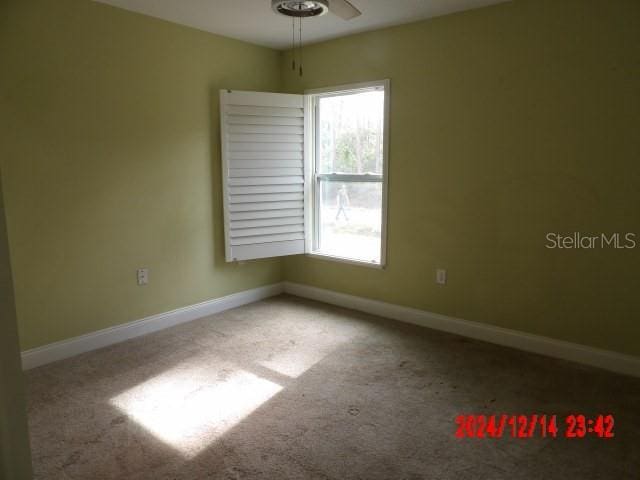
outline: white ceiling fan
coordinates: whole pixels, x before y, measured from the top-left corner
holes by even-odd
[[[276,12],[280,14],[292,17],[304,18],[313,17],[324,15],[328,11],[345,20],[350,20],[361,15],[362,12],[347,0],[272,0],[272,9]]]
[[[312,18],[321,16],[325,14],[329,11],[339,17],[345,20],[350,20],[361,15],[363,13],[347,0],[271,0],[272,8],[274,12],[292,18],[292,69],[296,71],[296,64],[298,67],[299,75],[303,76],[302,55],[302,21],[306,18]],[[296,50],[296,18],[298,22],[298,44]]]

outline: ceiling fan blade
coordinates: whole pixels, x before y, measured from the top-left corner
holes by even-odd
[[[345,20],[350,20],[362,14],[363,13],[354,6],[347,0],[329,0],[329,9],[331,12]]]

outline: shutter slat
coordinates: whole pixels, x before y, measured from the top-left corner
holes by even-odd
[[[270,185],[280,185],[303,184],[305,179],[301,176],[285,176],[283,177],[258,177],[236,178],[228,178],[228,182],[229,186],[247,186]]]
[[[281,202],[266,202],[256,203],[234,204],[229,205],[229,212],[239,212],[254,211],[267,210],[290,209],[303,209],[303,201],[283,201]]]
[[[258,143],[238,142],[228,142],[231,154],[238,152],[303,152],[303,147],[302,143],[274,143],[262,142]]]
[[[303,168],[275,168],[253,169],[239,169],[229,168],[229,176],[233,178],[244,177],[269,177],[292,176],[303,176]]]
[[[291,126],[269,125],[229,125],[227,132],[229,134],[275,134],[298,135],[302,135],[304,132],[303,126]]]
[[[233,240],[235,238],[252,237],[266,235],[290,233],[296,233],[303,232],[304,228],[303,222],[296,224],[265,227],[247,228],[242,228],[234,229],[231,236]]]
[[[303,166],[302,160],[230,160],[230,168],[238,169],[247,168],[302,168]]]
[[[289,201],[303,200],[303,193],[278,193],[256,194],[229,195],[231,204],[255,203],[260,202]]]
[[[254,106],[247,106],[227,105],[226,109],[226,113],[232,115],[255,116],[284,117],[294,118],[298,117],[303,118],[303,108],[272,107]]]
[[[255,125],[278,126],[304,126],[304,119],[299,117],[281,117],[259,116],[233,115],[227,115],[227,123],[230,125]]]
[[[303,98],[301,95],[291,94],[275,94],[259,92],[241,91],[230,91],[230,95],[228,97],[227,105],[261,106],[264,107],[278,107],[303,108]]]
[[[295,216],[293,217],[286,217],[270,218],[262,219],[244,220],[232,221],[231,225],[234,230],[239,229],[259,227],[268,227],[272,226],[301,224],[300,219]]]
[[[265,193],[276,193],[303,192],[303,184],[296,184],[288,185],[284,185],[273,185],[251,186],[244,186],[240,187],[232,186],[229,189],[229,194],[232,195],[246,194]]]
[[[229,160],[258,160],[262,159],[283,160],[287,159],[290,160],[303,160],[303,155],[302,151],[280,152],[269,152],[265,151],[261,152],[257,151],[258,152],[228,152]]]
[[[304,239],[296,239],[298,240],[284,241],[279,241],[268,243],[261,243],[245,245],[239,245],[233,246],[233,252],[237,257],[239,259],[253,259],[274,257],[278,256],[295,254],[295,252],[300,253],[304,253]]]
[[[231,238],[231,246],[240,245],[245,245],[261,243],[277,242],[281,241],[300,240],[304,240],[304,235],[303,231],[298,233],[290,233],[282,234],[266,235],[249,237],[237,238]]]
[[[257,133],[253,134],[228,134],[228,141],[233,142],[267,143],[289,143],[302,144],[302,134],[287,135],[285,134],[274,134]]]
[[[257,220],[275,218],[302,217],[304,213],[302,209],[274,209],[276,210],[258,211],[235,212],[229,213],[230,221],[251,220]]]

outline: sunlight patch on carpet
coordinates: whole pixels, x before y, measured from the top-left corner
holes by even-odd
[[[187,366],[177,367],[134,387],[111,399],[110,403],[142,425],[155,436],[178,451],[187,458],[193,458],[265,402],[282,390],[282,386],[245,371],[237,369],[217,369],[212,372],[212,368],[200,365],[193,368]]]
[[[315,349],[299,348],[289,350],[273,356],[269,359],[258,362],[260,365],[292,378],[296,378],[320,361],[326,357],[329,352],[319,348]]]

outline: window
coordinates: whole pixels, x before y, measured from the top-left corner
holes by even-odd
[[[307,164],[312,175],[309,184],[311,209],[311,253],[331,257],[376,265],[385,265],[387,152],[388,136],[388,81],[372,83],[308,92],[307,99],[309,138],[307,153],[309,158]]]
[[[306,253],[361,264],[380,266],[385,264],[389,81],[375,82],[313,91],[303,95],[225,90],[220,91],[222,181],[226,262],[230,262]]]

